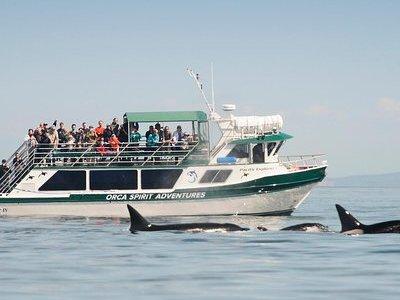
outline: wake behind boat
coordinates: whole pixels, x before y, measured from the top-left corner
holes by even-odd
[[[94,139],[80,142],[67,142],[53,141],[34,143],[30,140],[23,143],[5,163],[0,181],[0,214],[11,216],[60,216],[127,217],[126,204],[134,205],[144,216],[234,215],[290,215],[309,194],[313,186],[324,178],[327,165],[323,155],[303,155],[295,157],[279,156],[282,145],[293,136],[282,131],[283,121],[282,116],[233,116],[235,105],[224,105],[225,117],[216,112],[214,102],[210,104],[205,95],[198,75],[189,69],[189,73],[195,81],[208,107],[208,114],[200,111],[128,112],[124,114],[121,129],[124,134],[112,134],[105,140],[104,131],[99,124],[101,134],[96,134]],[[214,147],[210,141],[210,125],[215,124],[222,133]],[[42,132],[47,138],[55,128],[50,127]],[[144,132],[150,123],[149,131]]]

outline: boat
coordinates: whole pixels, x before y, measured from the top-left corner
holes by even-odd
[[[225,104],[221,115],[215,110],[215,101],[209,102],[205,94],[198,74],[188,69],[189,74],[194,80],[206,103],[209,112],[195,111],[129,112],[123,115],[123,127],[129,132],[136,126],[143,132],[147,125],[158,123],[165,127],[175,128],[179,125],[182,129],[182,139],[158,143],[150,146],[145,140],[122,142],[117,149],[99,151],[98,143],[76,145],[60,144],[56,147],[50,144],[33,145],[27,140],[6,160],[9,168],[0,180],[0,215],[11,216],[73,216],[96,217],[127,217],[126,204],[130,204],[145,216],[195,216],[226,215],[290,215],[306,198],[316,184],[324,179],[327,166],[326,156],[322,154],[290,156],[279,155],[283,146],[292,136],[283,131],[283,119],[280,115],[260,116],[234,116],[235,104]],[[214,144],[209,134],[215,126],[220,130],[220,136]]]

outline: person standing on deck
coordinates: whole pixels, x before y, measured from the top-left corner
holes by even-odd
[[[182,129],[180,125],[179,126],[178,124],[177,129],[173,134],[172,139],[172,141],[174,145],[178,144],[182,142],[184,137],[184,132],[183,134]]]
[[[149,129],[145,134],[146,140],[146,142],[150,134],[154,132],[154,127],[155,126],[151,125],[150,124]]]
[[[119,135],[120,127],[118,120],[115,116],[111,124],[111,129],[116,136],[118,136]]]
[[[50,146],[53,148],[58,148],[59,140],[58,132],[56,131],[54,126],[51,126],[48,131],[47,136],[49,138],[50,142]]]
[[[97,145],[96,150],[102,157],[107,155],[108,153],[108,151],[106,147],[104,142],[104,138],[100,138],[100,139]]]
[[[7,161],[4,159],[3,159],[1,164],[0,171],[0,189],[7,186],[8,184],[8,179],[10,175],[10,170],[8,166],[7,165]]]
[[[159,137],[157,129],[155,129],[153,128],[151,132],[148,135],[146,141],[147,151],[149,151],[150,157],[153,156],[154,152],[155,151],[156,151],[159,141]],[[160,158],[155,158],[156,161],[160,160],[158,159]]]
[[[8,176],[5,176],[8,172],[9,171],[9,167],[7,165],[7,161],[4,159],[3,159],[1,164],[0,171],[0,186],[2,182],[5,182],[5,179]],[[4,178],[2,177],[6,177]]]
[[[20,175],[19,173],[23,168],[23,160],[18,152],[16,152],[14,157],[13,160],[11,168],[12,173],[14,178]]]
[[[141,139],[141,135],[138,131],[138,128],[135,126],[134,126],[132,131],[130,135],[130,141],[131,143],[135,143],[135,146],[138,146],[138,142],[139,143]]]
[[[74,137],[71,133],[67,133],[66,140],[67,138],[66,147],[69,150],[67,151],[72,151],[74,148],[76,141]]]
[[[31,148],[32,147],[36,147],[38,143],[34,134],[34,133],[33,129],[29,129],[28,132],[27,136],[25,137],[25,141],[30,143]]]
[[[54,149],[57,149],[59,140],[58,137],[58,133],[54,125],[50,127],[48,132],[47,133],[48,140],[49,142],[47,152],[51,152],[53,148]],[[51,159],[46,162],[50,162],[48,163],[52,164],[56,161],[55,160],[54,158],[49,158]],[[52,153],[49,154],[52,156]]]
[[[165,155],[165,152],[168,153],[171,151],[172,135],[171,131],[169,130],[169,126],[165,126],[163,132],[163,150]]]
[[[160,123],[156,123],[155,125],[155,129],[157,130],[159,138],[159,142],[163,142],[164,138],[164,133],[162,128],[161,127]]]
[[[182,146],[184,135],[183,131],[182,133],[182,129],[181,125],[177,125],[177,130],[173,133],[172,138],[172,150],[176,152],[175,153],[176,155],[180,155],[180,150],[182,150]],[[179,156],[175,156],[175,161],[177,164],[179,160]]]
[[[147,135],[146,143],[147,147],[156,147],[159,142],[159,137],[157,129],[155,129],[153,128],[151,132]]]
[[[100,120],[98,123],[98,127],[95,128],[95,131],[98,138],[104,137],[103,136],[105,128],[104,126],[104,122]]]
[[[76,133],[75,137],[76,143],[79,147],[80,146],[84,143],[85,139],[85,134],[83,128],[79,128]]]
[[[82,127],[81,127],[84,134],[86,135],[90,130],[90,127],[89,129],[86,122],[83,122],[82,125]]]
[[[112,150],[112,151],[119,152],[120,146],[120,142],[118,138],[115,134],[112,134],[111,138],[109,139],[109,143]]]
[[[141,139],[142,138],[140,132],[139,134],[138,129],[135,125],[130,135],[130,142],[132,147],[129,149],[132,151],[139,151],[139,143]],[[135,160],[137,161],[139,159],[138,156],[135,156],[134,159]]]
[[[99,137],[98,136],[94,127],[93,126],[89,126],[89,130],[86,135],[85,140],[85,142],[91,145],[95,144]]]
[[[128,135],[129,137],[128,127],[128,123],[124,123],[123,125],[119,126],[119,130],[118,134],[114,132],[114,134],[118,137],[119,141],[125,143],[126,141],[127,143],[129,139]],[[115,128],[114,129],[115,131]]]
[[[106,127],[106,128],[103,133],[104,142],[107,143],[108,143],[108,142],[112,135],[116,133],[113,133],[112,126],[108,124]]]
[[[58,128],[57,132],[59,140],[60,143],[62,144],[67,143],[67,129],[66,131],[65,126],[63,122],[60,122],[59,126],[59,130]]]
[[[37,128],[36,128],[34,132],[34,136],[38,144],[41,144],[42,142],[43,136],[44,132],[43,134],[43,129]]]
[[[164,139],[163,139],[165,144],[169,146],[171,144],[172,140],[172,134],[170,130],[169,131],[169,126],[165,126],[164,129],[163,134],[164,132]]]
[[[73,136],[76,141],[78,140],[77,135],[78,137],[78,133],[76,128],[76,124],[72,124],[71,127],[71,131],[69,133]]]

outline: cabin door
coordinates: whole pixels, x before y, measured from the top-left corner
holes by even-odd
[[[264,144],[260,143],[255,145],[252,150],[253,163],[264,163],[265,161],[265,157]]]

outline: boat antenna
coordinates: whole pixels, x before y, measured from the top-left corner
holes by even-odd
[[[212,84],[211,88],[212,104],[212,112],[215,112],[215,101],[214,84],[214,75],[213,66],[213,62],[211,62],[211,84]]]
[[[187,67],[187,71],[189,75],[195,82],[206,104],[208,109],[209,109],[210,113],[214,113],[214,109],[215,110],[213,106],[211,106],[203,90],[203,85],[200,79],[200,78],[199,74],[194,72],[192,69],[188,68]]]

